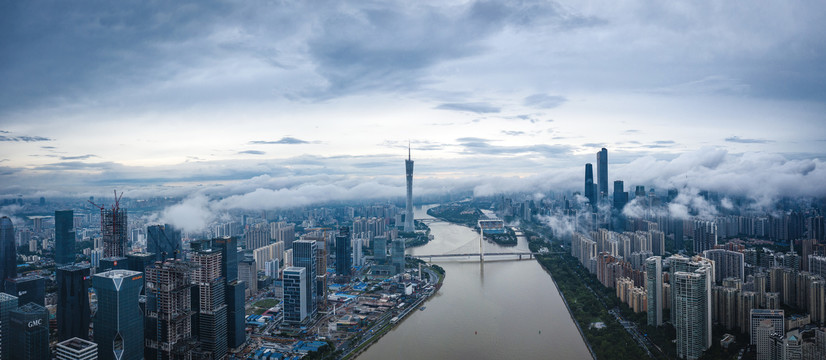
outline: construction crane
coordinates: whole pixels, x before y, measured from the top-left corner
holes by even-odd
[[[122,257],[126,255],[126,223],[125,214],[123,214],[123,219],[121,219],[121,210],[119,206],[120,201],[123,195],[123,191],[119,196],[116,190],[114,190],[115,203],[111,208],[111,215],[107,215],[106,206],[99,205],[90,200],[88,202],[101,211],[101,225],[100,229],[104,244],[104,252],[103,257]]]

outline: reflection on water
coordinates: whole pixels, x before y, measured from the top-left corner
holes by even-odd
[[[588,359],[590,356],[551,279],[535,260],[479,262],[477,257],[470,261],[447,261],[438,263],[448,272],[443,287],[428,303],[426,311],[418,311],[362,354],[358,359],[463,359],[467,358],[478,359]],[[432,222],[430,226],[435,239],[425,246],[407,250],[411,254],[440,254],[452,251],[474,241],[478,250],[478,234],[469,228],[442,222]],[[520,237],[517,247],[501,247],[488,241],[485,245],[485,251],[528,251],[526,240]],[[422,208],[416,208],[416,218],[429,218]]]

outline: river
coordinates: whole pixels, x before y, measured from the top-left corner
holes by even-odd
[[[432,299],[425,303],[426,311],[417,311],[359,356],[360,360],[389,359],[591,359],[590,355],[551,278],[535,260],[511,261],[492,261],[479,264],[478,257],[472,261],[445,260],[437,263],[445,269],[447,274],[442,288]],[[478,233],[466,227],[441,221],[429,223],[434,240],[421,247],[408,249],[407,254],[440,254],[450,252],[460,247],[465,249],[470,241],[478,238]],[[502,251],[528,251],[526,239],[520,236],[516,247],[502,247],[490,242],[485,243],[485,252]],[[433,218],[426,214],[427,207],[416,207],[414,211],[416,219]]]

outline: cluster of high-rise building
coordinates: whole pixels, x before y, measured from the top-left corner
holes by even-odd
[[[752,273],[747,273],[746,248],[735,244],[718,245],[696,256],[688,257],[677,254],[668,257],[630,252],[630,258],[650,255],[640,264],[638,260],[627,260],[628,251],[620,249],[635,247],[621,244],[629,241],[630,235],[621,241],[621,234],[602,229],[589,234],[573,233],[571,252],[604,286],[615,289],[617,298],[628,305],[634,312],[647,312],[648,324],[652,326],[663,326],[663,310],[670,310],[670,323],[676,330],[677,355],[686,359],[698,359],[712,344],[712,326],[717,325],[728,331],[749,334],[760,359],[786,359],[782,357],[762,357],[773,342],[781,355],[790,352],[798,354],[800,359],[820,359],[824,342],[818,342],[816,336],[801,336],[812,331],[824,332],[815,326],[826,326],[826,286],[822,275],[802,270],[797,260],[777,261],[777,259],[797,259],[792,251],[781,256],[769,255],[774,261],[768,267],[754,264]],[[755,329],[768,313],[775,320],[773,330]],[[820,269],[822,256],[811,256],[810,269]],[[795,313],[785,317],[782,308],[795,309]]]
[[[584,194],[590,205],[583,209],[563,198],[564,210],[576,230],[570,236],[571,254],[605,286],[616,290],[617,298],[634,311],[647,313],[648,325],[659,326],[668,323],[676,329],[677,354],[683,359],[697,359],[712,345],[712,326],[719,326],[728,331],[748,334],[760,359],[823,359],[826,342],[820,341],[826,325],[826,294],[824,288],[824,267],[826,263],[826,242],[823,229],[823,217],[816,211],[789,211],[763,215],[727,215],[708,218],[671,218],[653,209],[677,196],[676,191],[669,190],[668,197],[661,198],[639,186],[634,191],[634,198],[643,198],[641,217],[624,218],[615,212],[607,217],[600,213],[610,204],[618,211],[630,201],[622,183],[616,181],[612,201],[608,201],[607,150],[603,148],[597,155],[596,178],[592,164],[586,164]],[[542,204],[529,204],[532,210],[543,215],[551,202],[544,200]],[[789,248],[787,252],[768,249],[759,244],[780,244]],[[700,194],[710,199],[717,195],[704,192]],[[664,320],[663,311],[668,311],[671,315]],[[783,309],[793,309],[793,313],[784,313]],[[672,244],[666,249],[666,240]],[[743,242],[739,237],[751,239]]]

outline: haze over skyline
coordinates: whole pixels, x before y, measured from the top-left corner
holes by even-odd
[[[416,162],[415,195],[471,190],[480,195],[519,191],[580,190],[583,166],[601,146],[609,148],[609,179],[660,189],[688,186],[748,197],[765,207],[781,196],[825,196],[826,100],[826,6],[816,2],[748,4],[721,2],[663,3],[643,1],[477,2],[195,2],[180,4],[108,3],[90,1],[72,4],[8,2],[0,5],[0,179],[4,184],[2,195],[109,195],[112,187],[127,190],[130,197],[158,195],[220,197],[224,208],[289,207],[324,201],[403,196],[403,163],[409,139]]]

